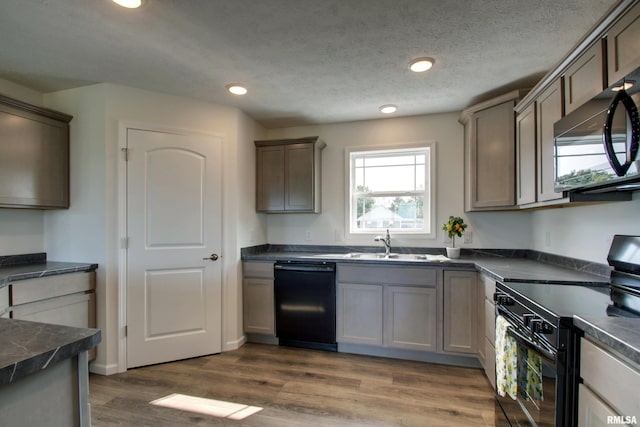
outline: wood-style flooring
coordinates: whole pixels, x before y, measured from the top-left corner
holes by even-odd
[[[492,390],[481,370],[390,359],[257,344],[247,344],[238,350],[215,355],[129,370],[125,373],[109,376],[90,375],[90,398],[93,426],[254,426],[267,427],[300,426],[377,426],[425,427],[430,426],[494,426],[494,399]],[[241,421],[236,421],[150,405],[149,402],[173,393],[177,393],[261,407],[263,410]]]

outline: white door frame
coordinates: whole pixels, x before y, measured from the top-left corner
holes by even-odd
[[[221,176],[224,176],[224,135],[209,132],[205,132],[189,129],[170,127],[154,124],[130,121],[124,121],[118,120],[118,155],[117,165],[118,195],[118,236],[117,240],[118,248],[118,316],[117,341],[118,355],[117,372],[106,372],[109,374],[127,371],[127,343],[126,339],[127,311],[127,250],[126,246],[127,226],[127,164],[126,160],[127,136],[127,129],[134,129],[155,132],[171,133],[180,135],[214,137],[222,140],[222,159],[221,163],[222,171]],[[223,232],[219,256],[223,258],[225,245],[224,238]],[[225,269],[223,262],[221,268],[221,276],[224,281]],[[223,196],[221,202],[225,201]],[[221,219],[224,221],[224,214]],[[224,182],[223,190],[224,195]]]

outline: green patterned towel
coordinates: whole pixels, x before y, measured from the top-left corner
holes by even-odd
[[[507,393],[514,401],[517,397],[518,381],[518,360],[517,343],[512,337],[508,335],[507,330],[512,325],[502,316],[496,317],[496,337],[495,344],[496,366],[496,385],[499,396],[505,396]]]

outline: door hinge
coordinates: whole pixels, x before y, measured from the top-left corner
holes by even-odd
[[[124,336],[127,337],[128,335],[128,327],[126,324],[124,327]]]
[[[124,161],[128,161],[129,159],[129,152],[128,148],[121,148],[121,149],[123,156]]]
[[[122,249],[128,249],[129,247],[129,237],[123,237],[121,240],[121,245]]]

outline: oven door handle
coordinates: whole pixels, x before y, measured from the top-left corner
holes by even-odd
[[[556,354],[546,349],[535,343],[528,338],[523,335],[514,328],[510,326],[507,330],[507,334],[513,338],[520,344],[537,353],[544,358],[551,362],[555,364],[556,362]]]

